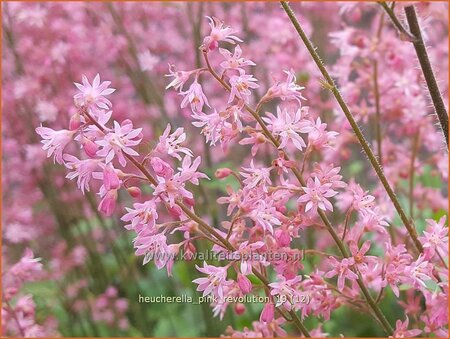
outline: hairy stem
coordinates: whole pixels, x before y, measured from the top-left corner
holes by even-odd
[[[286,2],[281,1],[281,4],[295,28],[319,69],[323,76],[330,90],[334,95],[351,126],[370,162],[388,195],[407,230],[416,248],[421,252],[423,252],[423,248],[418,238],[418,234],[400,204],[395,193],[391,187],[376,157],[367,142],[361,130],[355,120],[347,105],[341,95],[334,81],[326,69],[315,49],[303,30],[294,13],[290,7]]]
[[[389,7],[384,1],[379,2],[379,3],[383,8],[391,20],[393,24],[398,30],[402,37],[402,39],[405,39],[410,41],[414,41],[415,37],[408,32],[401,23],[395,14],[393,10],[393,7]],[[395,2],[392,3],[395,4]]]
[[[449,126],[448,114],[439,88],[434,74],[422,36],[420,27],[414,6],[412,5],[404,8],[410,31],[415,38],[413,44],[422,70],[433,105],[443,132],[448,150],[449,142],[449,137],[448,124]]]

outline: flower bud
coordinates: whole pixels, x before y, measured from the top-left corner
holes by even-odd
[[[150,159],[150,163],[157,176],[167,178],[172,177],[174,172],[173,169],[167,163],[158,157],[153,157]]]
[[[189,261],[193,259],[196,252],[196,248],[195,247],[191,242],[187,242],[184,247],[184,251],[183,258],[187,261]]]
[[[112,166],[106,166],[103,172],[103,182],[106,189],[107,190],[118,189],[120,186],[120,180],[115,170]]]
[[[131,197],[135,198],[139,198],[141,195],[141,191],[138,187],[132,186],[131,188],[130,186],[127,190]]]
[[[246,309],[245,305],[241,303],[237,303],[234,308],[235,313],[238,315],[243,315],[241,314],[245,313]]]
[[[183,201],[186,205],[190,206],[194,206],[195,204],[195,199],[193,198],[189,198],[183,197]]]
[[[111,216],[115,210],[117,198],[118,196],[117,191],[118,190],[115,189],[108,191],[101,201],[98,207],[98,211],[102,213],[107,216]]]
[[[83,148],[87,156],[91,157],[89,158],[94,158],[96,155],[98,149],[98,145],[88,138],[84,137],[82,143]]]
[[[275,232],[275,238],[277,242],[278,246],[283,247],[289,246],[291,240],[289,235],[286,231],[281,229],[277,229]]]
[[[256,138],[257,143],[261,144],[265,142],[266,141],[266,137],[261,133],[257,133]]]
[[[270,322],[274,319],[274,304],[272,303],[266,303],[261,313],[260,317],[260,321],[263,322],[269,323]]]
[[[228,177],[232,172],[232,170],[228,168],[220,168],[216,170],[215,174],[216,178],[221,179]]]
[[[173,216],[175,217],[179,217],[182,213],[182,211],[180,207],[176,205],[173,206],[168,208],[169,213]]]
[[[243,294],[247,294],[251,292],[252,288],[252,285],[250,281],[246,276],[242,274],[238,274],[237,280],[238,284],[239,287]]]
[[[69,129],[72,131],[77,130],[81,125],[80,115],[78,112],[71,116],[69,124]]]

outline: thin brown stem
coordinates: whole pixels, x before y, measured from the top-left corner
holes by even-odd
[[[409,210],[411,219],[415,218],[414,217],[414,190],[415,168],[415,163],[418,151],[419,146],[420,134],[420,128],[418,128],[417,132],[413,139],[412,151],[410,164],[409,183]]]
[[[436,114],[438,117],[441,128],[443,132],[448,150],[449,142],[449,133],[448,129],[449,124],[448,115],[440,90],[435,77],[433,69],[430,62],[425,44],[422,37],[421,29],[419,24],[414,6],[411,5],[404,8],[410,31],[415,38],[413,43],[427,86]]]
[[[415,37],[409,33],[401,23],[400,21],[395,14],[394,10],[394,7],[390,7],[383,1],[379,2],[379,3],[383,8],[391,20],[394,25],[397,29],[401,35],[401,38],[405,40],[414,41]]]

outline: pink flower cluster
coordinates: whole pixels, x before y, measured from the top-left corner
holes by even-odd
[[[211,314],[205,311],[191,332],[210,337],[210,328],[230,320],[225,336],[243,337],[304,336],[303,324],[311,336],[358,336],[361,332],[398,337],[448,335],[448,252],[447,203],[448,160],[413,45],[398,33],[379,3],[290,2],[300,24],[313,43],[371,147],[414,229],[424,251],[417,251],[386,192],[362,152],[353,131],[308,52],[279,3],[190,3],[186,2],[124,3],[51,2],[31,3],[10,2],[1,7],[4,35],[2,61],[2,181],[4,189],[2,214],[3,262],[3,334],[9,336],[90,336],[94,335],[153,336],[160,330],[168,334],[165,312],[196,314],[196,305],[159,305],[165,314],[155,319],[152,306],[135,302],[135,287],[154,290],[181,284],[196,296],[214,297]],[[448,36],[447,3],[415,3],[427,49],[447,107]],[[344,314],[361,316],[361,326],[339,327]],[[403,10],[409,3],[388,3],[403,24]],[[154,284],[148,278],[166,279],[156,268],[168,271],[167,284]],[[257,296],[266,298],[264,302],[243,302],[232,299]],[[214,253],[214,258],[197,258],[205,251]],[[186,269],[193,271],[191,285],[185,278]],[[197,266],[177,260],[196,260]],[[210,322],[214,315],[223,322]]]
[[[252,274],[267,288],[269,301],[264,306],[259,321],[254,323],[252,331],[237,332],[229,330],[232,335],[286,335],[281,326],[289,317],[283,316],[285,311],[294,316],[299,311],[302,318],[321,315],[326,322],[334,310],[344,305],[360,307],[363,311],[374,305],[365,302],[368,293],[374,293],[381,299],[389,288],[398,299],[403,285],[424,296],[426,311],[415,310],[406,313],[425,325],[423,331],[440,335],[446,332],[447,269],[443,258],[448,257],[448,239],[444,216],[439,222],[428,220],[426,230],[420,238],[425,251],[417,257],[405,244],[395,242],[391,232],[392,208],[382,194],[371,195],[353,180],[344,182],[340,167],[334,165],[345,138],[331,129],[306,106],[293,70],[286,71],[286,80],[276,80],[258,100],[252,91],[259,88],[256,78],[245,69],[256,64],[244,58],[242,48],[236,44],[233,51],[220,47],[224,41],[232,45],[242,41],[217,18],[209,18],[211,30],[200,49],[206,67],[185,71],[177,71],[171,65],[169,77],[174,77],[167,88],[173,87],[182,97],[180,108],[190,107],[193,126],[199,127],[210,145],[220,144],[223,150],[240,145],[251,145],[250,163],[237,172],[230,168],[221,168],[215,173],[218,180],[234,176],[237,185],[228,188],[228,195],[218,199],[218,203],[227,205],[228,221],[223,221],[221,227],[211,226],[195,212],[196,198],[190,189],[208,176],[198,171],[201,161],[186,144],[187,137],[183,128],[173,129],[169,123],[151,151],[139,152],[143,137],[142,128],[135,128],[130,120],[112,121],[111,102],[105,97],[115,91],[97,75],[91,85],[85,76],[74,99],[78,110],[71,119],[68,130],[54,130],[40,126],[35,130],[42,138],[47,155],[69,168],[68,178],[77,180],[78,187],[83,193],[95,187],[100,199],[98,210],[108,216],[114,215],[120,189],[125,189],[134,202],[121,217],[126,229],[135,233],[134,245],[137,256],[144,256],[144,264],[153,260],[159,269],[166,267],[169,275],[180,249],[194,253],[199,240],[214,243],[213,252],[233,255],[237,258],[222,266],[205,263],[196,269],[203,275],[193,281],[204,296],[214,296],[217,301],[212,304],[214,313],[222,318],[230,303],[228,299],[254,293],[258,286],[248,278]],[[336,226],[337,245],[349,248],[349,255],[339,256],[326,251],[330,245],[325,239],[313,249],[295,247],[308,231],[325,229],[326,213],[335,211],[334,205],[345,216]],[[318,253],[324,260],[308,274],[299,274],[304,268],[302,260],[311,253]],[[409,320],[397,320],[394,336],[419,335],[423,330],[408,330]],[[65,150],[72,139],[85,151],[80,159]],[[212,93],[223,92],[211,99],[204,89],[207,80]],[[143,193],[139,187],[143,180],[151,191]],[[181,232],[183,240],[174,242],[176,232]],[[300,302],[301,295],[308,295],[308,304]],[[262,163],[260,154],[269,157],[270,162]],[[210,60],[218,60],[219,71]],[[321,326],[313,333],[321,335]],[[167,214],[176,221],[166,221]],[[272,112],[262,113],[263,106]],[[360,43],[352,51],[365,45]],[[273,254],[282,254],[281,259]]]

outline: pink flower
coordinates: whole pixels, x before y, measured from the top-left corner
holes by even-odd
[[[271,185],[270,172],[270,168],[256,168],[252,158],[249,168],[241,168],[244,170],[239,173],[245,178],[243,182],[247,185],[248,188],[254,188],[258,186],[263,186],[264,191],[268,189],[264,186],[267,184]]]
[[[287,71],[283,71],[287,74],[287,78],[285,82],[280,82],[278,81],[268,89],[267,93],[263,97],[262,101],[266,101],[271,100],[275,98],[279,98],[284,101],[289,100],[296,100],[300,105],[301,101],[299,100],[307,100],[302,96],[303,95],[299,92],[305,88],[296,84],[296,78],[294,70],[290,69],[292,70]]]
[[[274,319],[275,307],[273,303],[267,303],[265,304],[260,316],[260,321],[266,323],[271,323]]]
[[[300,300],[300,292],[296,289],[298,284],[301,280],[301,276],[296,276],[295,278],[287,280],[283,275],[277,275],[277,282],[271,283],[269,285],[272,289],[270,293],[272,296],[276,296],[277,301],[275,306],[279,306],[283,305],[289,312],[294,305],[294,309],[298,300]]]
[[[63,129],[58,131],[53,130],[49,128],[43,126],[36,128],[36,132],[40,135],[43,140],[40,142],[44,144],[43,150],[47,150],[47,157],[50,157],[53,153],[53,160],[59,164],[63,164],[63,152],[65,148],[72,140],[75,131],[71,131]]]
[[[120,164],[125,167],[126,163],[126,160],[123,153],[133,156],[138,156],[139,154],[134,150],[131,147],[139,145],[142,139],[142,133],[141,135],[142,128],[133,129],[133,125],[130,120],[125,120],[121,125],[116,121],[114,121],[114,131],[110,132],[105,135],[104,139],[95,141],[97,144],[102,147],[97,153],[98,156],[105,157],[105,162],[109,163],[117,156]]]
[[[234,70],[243,71],[240,67],[249,66],[254,66],[255,64],[254,62],[250,60],[246,60],[243,58],[241,58],[242,51],[241,46],[237,45],[234,50],[234,54],[233,54],[229,51],[227,49],[219,48],[219,52],[224,56],[226,60],[221,63],[220,66],[224,69],[230,69]]]
[[[125,228],[129,230],[133,229],[139,232],[145,225],[148,229],[152,229],[155,227],[156,221],[158,218],[155,201],[151,199],[146,201],[143,203],[134,203],[132,208],[125,208],[127,212],[126,214],[122,216],[121,220],[127,222],[132,222],[125,225]]]
[[[330,142],[334,140],[339,133],[332,131],[326,131],[327,124],[321,122],[320,116],[313,125],[308,135],[308,141],[309,145],[315,149],[320,150],[326,147],[331,147]]]
[[[317,208],[318,208],[324,211],[328,210],[333,211],[333,207],[331,203],[326,199],[334,196],[338,193],[331,188],[331,184],[322,184],[317,177],[313,179],[309,178],[307,182],[307,187],[302,187],[305,193],[299,197],[297,201],[299,203],[305,203],[306,201],[305,212],[307,212],[310,210],[317,212]]]
[[[402,265],[396,266],[392,264],[389,264],[386,269],[385,274],[385,280],[383,283],[384,286],[389,285],[397,298],[399,297],[400,293],[398,286],[401,282],[404,274],[404,268],[406,268]]]
[[[176,199],[181,198],[194,199],[194,195],[185,188],[185,180],[189,180],[189,178],[183,178],[179,172],[172,177],[168,177],[166,178],[157,176],[157,180],[158,182],[154,192],[153,193],[154,196],[163,199],[168,202],[170,207],[174,207]]]
[[[202,86],[196,81],[194,81],[188,90],[184,92],[180,92],[180,96],[181,95],[185,96],[181,103],[181,108],[185,108],[189,103],[193,112],[201,112],[205,104],[210,107],[208,100],[202,89]]]
[[[358,250],[358,246],[355,241],[351,241],[349,245],[349,247],[355,263],[355,265],[365,267],[372,262],[376,262],[377,261],[377,257],[371,256],[367,256],[365,255],[368,251],[370,248],[370,240],[366,240]]]
[[[407,282],[411,284],[416,288],[425,288],[426,286],[425,281],[428,281],[432,279],[432,265],[427,261],[426,261],[424,256],[420,255],[418,259],[411,264],[410,266],[406,266],[405,271],[405,275]]]
[[[222,41],[234,44],[234,43],[239,42],[243,41],[237,37],[233,35],[237,31],[227,26],[225,28],[223,22],[218,19],[214,17],[207,17],[211,30],[210,35],[205,37],[203,43],[207,49],[212,50],[218,47],[218,43]]]
[[[208,275],[207,277],[197,278],[192,282],[198,284],[197,291],[203,291],[203,296],[212,295],[221,299],[223,299],[224,295],[224,290],[225,286],[231,285],[233,281],[227,281],[227,267],[217,267],[212,265],[208,265],[205,261],[203,267],[196,266],[197,270],[203,273]]]
[[[235,209],[241,204],[242,196],[242,190],[240,190],[236,192],[233,191],[232,187],[228,185],[226,189],[229,195],[228,197],[221,197],[216,200],[220,204],[228,204],[227,213],[228,216],[232,214]]]
[[[196,157],[193,163],[191,157],[187,156],[185,156],[182,162],[182,166],[178,168],[179,172],[179,177],[181,181],[186,182],[188,181],[195,185],[199,185],[199,179],[206,178],[204,179],[209,179],[207,175],[203,173],[197,171],[198,168],[201,162],[201,157]]]
[[[65,163],[65,167],[72,171],[65,176],[71,180],[77,178],[77,185],[84,195],[85,191],[90,191],[89,183],[93,176],[94,171],[99,167],[99,161],[94,159],[79,160],[79,159],[69,154],[65,154],[64,157]]]
[[[104,170],[103,171],[103,185],[105,189],[109,191],[109,190],[116,189],[120,188],[121,183],[116,171],[113,166],[109,164],[109,165],[105,166]]]
[[[74,96],[74,100],[77,107],[81,107],[83,106],[94,109],[94,112],[98,108],[107,110],[113,104],[104,97],[111,94],[116,90],[112,88],[108,88],[111,82],[109,81],[105,81],[100,84],[100,77],[98,73],[94,78],[92,86],[85,75],[82,76],[82,84],[74,83],[77,88],[82,92],[78,93]]]
[[[252,284],[251,282],[245,275],[241,274],[238,273],[237,280],[238,285],[243,294],[247,294],[251,292],[252,288]]]
[[[251,152],[252,156],[254,157],[257,153],[258,150],[261,145],[265,143],[267,139],[266,138],[262,133],[258,132],[251,132],[247,138],[243,138],[239,143],[239,144],[244,145],[252,145]]]
[[[314,170],[312,174],[313,176],[317,177],[322,184],[331,184],[331,188],[343,188],[347,186],[346,182],[341,181],[342,177],[339,173],[342,167],[333,167],[333,164],[320,164],[316,163]]]
[[[173,169],[164,161],[158,157],[153,157],[150,159],[150,163],[157,176],[167,178],[172,177],[174,173]]]
[[[256,205],[249,215],[255,222],[256,224],[261,226],[264,230],[268,230],[272,234],[274,233],[273,226],[278,226],[283,223],[279,220],[282,215],[276,209],[273,205],[273,201],[267,198],[267,201],[261,200],[257,201]]]
[[[277,116],[275,116],[271,113],[267,113],[268,117],[263,117],[263,120],[267,123],[269,128],[275,135],[280,137],[281,144],[278,148],[282,149],[286,147],[289,141],[293,143],[295,147],[301,151],[306,145],[303,139],[299,134],[302,133],[309,133],[312,129],[310,121],[305,119],[306,111],[303,109],[299,109],[295,111],[290,111],[286,109],[281,109],[278,105],[277,110]]]
[[[161,136],[160,136],[158,145],[156,146],[155,150],[161,154],[167,154],[179,160],[181,160],[179,153],[182,153],[189,156],[192,156],[192,151],[185,147],[180,146],[186,139],[186,135],[183,128],[177,128],[171,135],[170,133],[171,127],[169,123],[165,130]]]
[[[153,260],[157,268],[159,269],[163,268],[167,264],[171,257],[167,244],[167,240],[165,235],[160,233],[155,235],[151,230],[147,230],[139,233],[133,242],[136,250],[135,253],[137,256],[144,255],[143,265],[147,264],[149,261]]]
[[[249,98],[251,94],[250,88],[254,89],[260,86],[254,82],[258,81],[251,75],[241,74],[239,75],[233,75],[230,80],[231,89],[229,98],[228,103],[230,103],[236,98],[240,99],[245,102],[249,103]]]
[[[176,71],[176,69],[174,65],[169,65],[169,70],[170,74],[167,74],[164,76],[169,77],[174,77],[174,79],[166,86],[166,90],[172,87],[176,90],[182,91],[184,84],[188,81],[189,77],[196,71]]]
[[[260,265],[267,266],[268,262],[265,260],[264,256],[258,254],[257,250],[263,248],[264,244],[261,240],[250,244],[248,241],[243,241],[239,246],[239,248],[230,256],[234,259],[240,260],[240,270],[243,275],[247,275],[252,274],[252,267],[254,266],[259,267]]]
[[[371,204],[375,201],[375,197],[371,195],[367,195],[368,191],[364,192],[361,187],[358,184],[356,188],[353,192],[354,194],[353,208],[357,211],[364,210],[362,209],[370,208]]]
[[[409,338],[418,336],[423,331],[419,329],[416,329],[408,330],[409,323],[409,319],[407,316],[406,319],[403,323],[401,320],[397,320],[396,323],[396,327],[392,337],[395,338]]]
[[[331,278],[338,275],[338,281],[337,286],[340,291],[344,290],[345,279],[353,281],[357,280],[358,276],[350,269],[355,263],[354,258],[345,258],[339,261],[334,257],[330,256],[329,259],[331,261],[331,265],[333,269],[325,274],[325,278]]]
[[[105,195],[103,197],[98,207],[98,211],[102,213],[107,216],[111,216],[113,213],[115,209],[118,196],[118,194],[117,189],[114,189],[107,191]]]
[[[428,258],[432,258],[437,250],[441,256],[445,256],[448,252],[448,229],[445,225],[446,219],[445,215],[440,218],[439,223],[432,219],[426,219],[427,227],[423,234],[419,239],[422,243],[423,247],[426,252]]]
[[[211,145],[215,145],[219,141],[220,141],[222,136],[221,133],[226,124],[226,120],[214,109],[214,112],[210,114],[205,114],[201,112],[199,113],[194,112],[192,116],[195,121],[192,122],[193,125],[197,127],[202,128],[201,133],[204,134],[207,142],[210,142]]]

